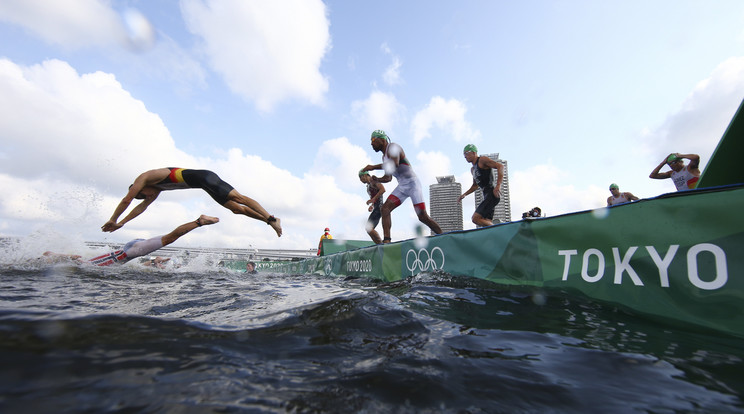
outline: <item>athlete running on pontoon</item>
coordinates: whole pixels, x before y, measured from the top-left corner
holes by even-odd
[[[390,142],[388,137],[383,130],[376,130],[371,135],[371,146],[377,152],[382,152],[382,164],[368,165],[361,170],[368,171],[380,169],[384,169],[384,176],[376,179],[383,183],[390,182],[394,176],[398,181],[398,185],[383,204],[382,209],[382,224],[384,236],[383,243],[389,243],[391,239],[390,232],[392,224],[391,217],[391,212],[410,196],[415,212],[420,222],[426,225],[436,234],[442,234],[441,228],[427,213],[420,182],[413,170],[401,146],[395,143]]]
[[[494,209],[501,199],[501,187],[503,182],[504,172],[504,168],[503,164],[484,156],[478,156],[478,148],[473,144],[469,144],[464,147],[463,154],[467,162],[472,163],[471,172],[473,179],[471,187],[458,198],[458,202],[461,202],[463,198],[477,190],[480,186],[483,196],[483,200],[476,209],[471,219],[474,224],[481,227],[493,225],[493,221]],[[492,170],[497,170],[497,179],[494,185],[493,178]]]
[[[129,189],[127,195],[121,200],[110,219],[100,228],[105,232],[113,232],[145,211],[150,204],[155,201],[161,191],[195,188],[200,188],[207,192],[216,202],[236,214],[241,214],[269,224],[276,232],[278,236],[282,236],[281,220],[268,213],[258,202],[241,194],[212,171],[177,168],[161,168],[148,171],[139,175]],[[133,199],[143,199],[125,218],[118,222],[119,216],[126,211]]]

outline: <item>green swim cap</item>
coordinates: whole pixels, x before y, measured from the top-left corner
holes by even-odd
[[[472,152],[477,153],[478,151],[477,147],[473,144],[469,144],[464,147],[463,153],[468,152]]]
[[[667,159],[667,162],[668,164],[673,162],[679,159],[676,155],[672,154],[670,154]]]
[[[389,137],[386,134],[384,130],[376,130],[372,132],[371,137],[372,138],[381,138],[387,140],[385,141],[390,141]]]
[[[614,188],[619,189],[619,186],[617,184],[613,183],[612,183],[609,187],[610,190]]]
[[[360,170],[358,173],[358,174],[360,177],[364,175],[369,175],[369,172],[368,171]]]

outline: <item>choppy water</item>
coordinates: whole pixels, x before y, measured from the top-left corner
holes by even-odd
[[[744,412],[744,340],[665,325],[614,308],[564,296],[558,292],[533,292],[502,288],[487,282],[429,274],[391,285],[308,275],[245,274],[212,267],[154,270],[134,264],[108,268],[19,264],[0,265],[0,413],[122,412],[164,412],[433,413],[630,413],[707,413]]]

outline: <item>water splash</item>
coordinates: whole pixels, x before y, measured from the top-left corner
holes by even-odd
[[[122,18],[127,31],[127,46],[132,50],[137,52],[149,50],[154,45],[156,37],[154,28],[150,21],[138,10],[134,9],[127,9],[122,14]]]
[[[414,245],[417,250],[424,249],[428,247],[428,239],[425,234],[425,230],[423,225],[417,224],[415,227],[416,236],[414,240]]]
[[[593,210],[592,211],[592,215],[594,218],[602,220],[607,218],[609,214],[609,208],[605,207],[603,207]]]

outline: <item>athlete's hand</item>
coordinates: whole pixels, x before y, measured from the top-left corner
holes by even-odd
[[[122,227],[123,225],[113,222],[115,221],[109,220],[104,224],[101,228],[103,232],[112,232]]]

